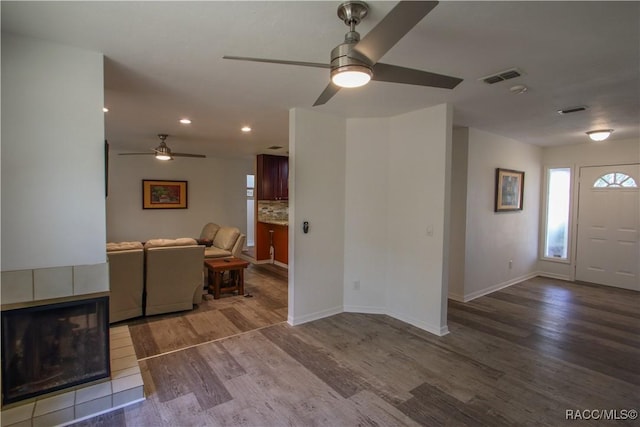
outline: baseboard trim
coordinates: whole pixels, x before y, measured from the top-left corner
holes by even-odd
[[[438,336],[443,336],[448,334],[449,330],[447,325],[439,326],[432,325],[417,319],[397,313],[393,312],[386,312],[387,315],[401,321]]]
[[[320,311],[297,317],[288,316],[287,322],[291,325],[294,326],[300,325],[309,322],[327,317],[344,312],[343,311],[343,307],[336,307]]]
[[[529,279],[533,278],[539,275],[539,272],[534,272],[526,275],[515,278],[495,285],[488,288],[477,291],[469,294],[465,294],[461,302],[467,302],[494,292],[500,290]]]
[[[537,276],[549,278],[554,279],[569,281],[573,281],[573,280],[570,276],[559,274],[544,272],[539,272],[538,271]]]
[[[448,296],[448,298],[459,302],[465,302],[464,300],[464,296],[456,293],[449,293]]]
[[[373,314],[387,314],[385,309],[382,307],[359,306],[358,306],[346,305],[344,308],[344,312],[352,313]]]
[[[324,310],[298,317],[294,317],[288,316],[287,322],[292,326],[295,326],[335,315],[343,312],[368,314],[387,315],[401,321],[438,336],[443,336],[448,334],[449,330],[447,325],[440,327],[435,326],[414,318],[396,313],[392,313],[381,307],[357,306],[343,306]]]

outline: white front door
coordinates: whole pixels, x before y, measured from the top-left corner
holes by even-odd
[[[635,290],[640,290],[639,268],[640,260],[639,232],[640,226],[640,200],[638,184],[640,184],[640,164],[580,168],[580,181],[578,207],[578,221],[576,275],[577,280]]]

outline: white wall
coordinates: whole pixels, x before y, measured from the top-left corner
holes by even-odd
[[[633,163],[640,163],[640,140],[619,140],[612,139],[597,143],[588,142],[583,144],[554,147],[547,147],[542,150],[542,161],[544,167],[572,167],[572,198],[571,217],[570,258],[568,263],[542,260],[538,261],[538,268],[541,274],[547,276],[573,280],[575,276],[575,261],[576,243],[575,239],[577,210],[578,180],[578,173],[581,166],[607,165]],[[541,212],[541,229],[544,230],[544,212]],[[542,196],[547,197],[543,192]]]
[[[107,200],[107,241],[143,241],[154,238],[198,237],[203,226],[209,222],[238,227],[242,232],[246,234],[247,220],[246,175],[254,173],[254,159],[238,159],[208,157],[204,159],[190,158],[178,158],[168,162],[158,161],[152,156],[121,156],[113,151],[110,155],[109,170],[109,194]],[[188,209],[142,209],[142,179],[188,181]]]
[[[106,262],[105,245],[104,135],[103,98],[103,58],[101,54],[58,44],[2,33],[2,186],[2,271],[77,265],[101,264]]]
[[[388,246],[386,287],[387,297],[387,307],[389,314],[401,320],[440,335],[447,333],[446,318],[447,279],[448,273],[445,255],[448,251],[447,241],[449,208],[448,201],[448,175],[450,171],[451,152],[452,108],[445,104],[391,118],[389,149],[389,170],[387,208]]]
[[[345,158],[346,124],[345,119],[303,109],[292,109],[290,113],[290,138],[289,190],[290,194],[289,217],[289,323],[297,324],[341,312],[343,308],[345,188]],[[309,234],[301,233],[302,221],[308,221],[310,225]]]
[[[468,147],[466,245],[465,256],[465,290],[464,299],[469,300],[533,276],[537,273],[539,216],[540,208],[540,188],[542,153],[541,148],[479,130],[470,128]],[[495,168],[504,168],[525,171],[523,209],[519,211],[494,213],[495,177]],[[509,266],[509,260],[513,261],[511,270]]]
[[[347,124],[347,161],[346,174],[344,310],[358,312],[385,313],[439,335],[446,333],[446,293],[447,269],[446,250],[448,211],[448,180],[451,151],[451,108],[446,105],[434,107],[386,119],[348,119]],[[354,282],[361,282],[359,291]]]
[[[469,128],[454,128],[452,146],[452,174],[451,178],[452,184],[451,194],[450,227],[449,268],[449,282],[448,293],[450,298],[460,301],[464,301],[465,271],[466,220],[467,212],[467,172],[468,166]]]
[[[347,124],[346,163],[345,188],[345,254],[344,299],[345,310],[355,312],[386,313],[387,213],[388,185],[388,153],[390,125],[389,119],[348,119]],[[360,282],[360,289],[356,291],[354,282]]]

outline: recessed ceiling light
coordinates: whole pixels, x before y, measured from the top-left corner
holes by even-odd
[[[103,107],[103,112],[109,112],[109,109],[107,107]]]
[[[192,123],[190,119],[186,118],[182,118],[181,120],[180,118],[180,123],[185,124],[190,124]]]
[[[608,138],[613,131],[613,129],[603,129],[599,130],[589,131],[585,133],[594,141],[602,141]]]
[[[243,126],[241,129],[241,131],[246,133],[251,132],[252,128],[248,126]]]

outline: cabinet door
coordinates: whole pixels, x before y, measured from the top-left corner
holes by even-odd
[[[279,175],[278,179],[279,179],[280,192],[278,197],[283,200],[288,200],[288,157],[281,157],[279,163]]]
[[[257,162],[257,200],[276,200],[279,192],[278,167],[277,160],[274,156],[266,155],[259,155]]]
[[[274,238],[275,260],[280,262],[284,264],[288,264],[288,227],[282,226],[273,227],[274,231]]]
[[[269,232],[270,228],[269,225],[258,221],[255,231],[256,243],[256,260],[265,260],[270,259],[269,251],[270,245],[270,236]]]

